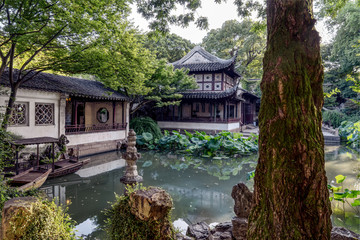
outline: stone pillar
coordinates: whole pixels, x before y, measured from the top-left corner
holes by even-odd
[[[128,146],[125,153],[124,152],[123,157],[126,161],[127,165],[125,175],[119,180],[124,184],[135,185],[138,183],[143,181],[143,179],[140,175],[139,177],[136,164],[136,161],[142,156],[137,152],[136,143],[136,134],[133,129],[130,129],[128,137],[128,141],[127,144]]]
[[[61,94],[60,96],[59,105],[59,109],[58,130],[58,137],[59,137],[64,134],[65,134],[65,130],[66,114],[66,97],[68,97],[64,94]]]

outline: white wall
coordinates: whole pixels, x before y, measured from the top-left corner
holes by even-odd
[[[43,91],[39,91],[23,89],[19,89],[17,93],[16,102],[28,102],[28,126],[23,125],[19,126],[9,126],[8,129],[10,131],[25,138],[42,137],[53,137],[58,138],[60,129],[59,126],[59,109],[60,93],[47,92]],[[54,125],[35,125],[35,103],[47,103],[54,104]],[[6,106],[10,96],[4,95],[0,95],[0,106]],[[10,91],[7,92],[10,93]]]
[[[58,93],[23,89],[19,89],[17,94],[16,101],[19,102],[28,102],[28,122],[27,126],[9,126],[8,130],[24,138],[45,137],[51,137],[58,138],[60,135],[65,133],[65,97]],[[128,136],[129,124],[126,129],[126,130],[92,133],[87,133],[72,135],[67,135],[71,145],[83,144],[97,142],[124,139]],[[35,125],[35,103],[49,103],[54,104],[54,125]],[[9,96],[4,94],[5,95],[0,95],[0,106],[6,107]],[[129,123],[129,103],[124,103],[125,111],[125,116],[124,120]],[[5,110],[2,107],[0,110]]]
[[[240,128],[240,124],[238,122],[234,123],[206,123],[200,122],[202,123],[194,122],[186,122],[158,121],[158,125],[162,128],[169,129],[182,129],[203,130],[211,130],[228,131]]]
[[[107,141],[124,139],[126,136],[126,130],[119,130],[117,131],[100,132],[94,133],[84,133],[80,134],[66,135],[69,141],[69,146],[75,145],[92,143],[97,142]]]

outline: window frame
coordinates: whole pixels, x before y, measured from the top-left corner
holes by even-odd
[[[53,103],[37,102],[35,102],[34,113],[34,120],[35,120],[34,122],[35,126],[51,126],[55,125],[55,104]],[[36,120],[37,112],[37,106],[40,105],[48,105],[52,106],[52,123],[37,123],[37,118]]]
[[[13,110],[11,115],[9,119],[9,127],[25,127],[29,126],[29,109],[30,103],[25,101],[15,101],[13,106]],[[17,104],[25,104],[26,108],[25,109],[25,123],[21,124],[13,124],[11,120],[14,113],[14,109],[15,105],[19,105]],[[7,104],[8,104],[7,100],[6,103]]]

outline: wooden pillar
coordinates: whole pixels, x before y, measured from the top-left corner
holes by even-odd
[[[172,119],[174,122],[175,118],[175,107],[173,104],[172,109]]]
[[[114,101],[113,102],[113,128],[115,128],[115,121],[116,107],[115,109],[116,105]]]
[[[214,122],[216,122],[216,117],[217,113],[216,115],[217,110],[217,106],[215,102],[214,105]]]
[[[180,102],[180,105],[178,107],[178,120],[180,121],[181,120],[182,110],[182,105]]]
[[[75,125],[77,128],[77,117],[78,113],[77,115],[78,107],[78,103],[76,100],[75,105]]]
[[[55,159],[54,148],[54,143],[52,143],[52,172],[54,172],[55,168],[54,163]]]
[[[20,174],[19,173],[18,164],[19,155],[19,151],[17,147],[16,148],[16,156],[15,171],[16,175]]]
[[[223,102],[223,120],[225,121],[226,117],[225,113],[226,114],[225,108],[226,110],[226,102]]]
[[[191,108],[190,119],[192,119],[193,113],[193,102],[191,102]]]
[[[224,105],[225,106],[224,109],[225,114],[225,118],[224,121],[227,122],[228,118],[228,105],[226,99]]]
[[[238,118],[238,107],[239,103],[236,103],[235,116],[235,118]]]
[[[40,155],[39,148],[39,144],[37,144],[37,166],[39,166],[39,153]]]
[[[125,125],[124,120],[125,122],[124,117],[124,111],[125,113],[124,106],[124,101],[122,101],[122,127],[126,126]]]

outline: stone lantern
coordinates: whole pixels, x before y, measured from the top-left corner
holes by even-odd
[[[128,185],[128,184],[132,186],[137,184],[138,183],[143,181],[143,178],[140,176],[138,174],[136,162],[141,156],[137,151],[136,144],[136,134],[134,130],[130,129],[128,136],[128,140],[126,152],[124,153],[122,157],[126,160],[127,165],[126,167],[126,171],[124,176],[120,178],[120,180],[123,184]]]

